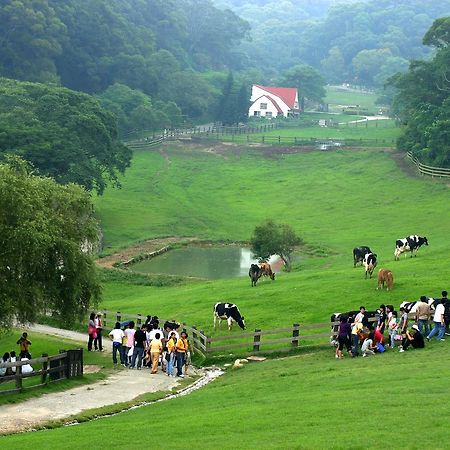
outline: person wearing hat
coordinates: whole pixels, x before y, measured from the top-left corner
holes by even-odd
[[[411,344],[414,349],[423,348],[424,348],[425,345],[423,336],[419,329],[419,325],[415,324],[411,327],[414,332],[412,335],[407,329],[405,338],[403,339],[402,346],[399,351],[402,352],[406,351]]]
[[[96,328],[97,334],[97,336],[94,340],[94,346],[95,350],[100,350],[98,351],[103,352],[102,339],[102,331],[103,327],[102,318],[102,312],[97,312],[96,317],[95,315],[94,323]]]

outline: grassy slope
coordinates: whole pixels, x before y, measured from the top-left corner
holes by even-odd
[[[408,177],[401,172],[388,154],[380,152],[321,152],[268,157],[256,151],[243,154],[229,152],[226,157],[197,151],[165,148],[170,162],[152,182],[153,169],[144,169],[165,158],[155,152],[138,152],[121,191],[109,191],[97,202],[107,241],[113,248],[124,244],[128,239],[134,240],[163,235],[192,235],[212,239],[248,239],[254,226],[269,217],[291,224],[308,243],[333,255],[326,258],[314,258],[303,255],[297,272],[280,275],[275,282],[264,281],[252,290],[248,278],[189,284],[173,288],[144,287],[115,282],[106,284],[104,306],[108,309],[178,318],[211,333],[212,304],[221,299],[238,303],[246,317],[249,329],[285,326],[297,321],[305,323],[327,321],[332,311],[358,307],[362,302],[372,309],[383,302],[397,304],[406,299],[414,299],[423,294],[437,296],[446,285],[448,260],[447,237],[450,211],[447,207],[450,197],[447,187],[429,180]],[[375,291],[376,280],[364,280],[362,268],[353,269],[351,251],[355,245],[369,245],[379,255],[380,267],[388,267],[394,271],[395,289],[392,293]],[[430,246],[421,249],[417,258],[392,261],[395,238],[417,232],[429,238]]]
[[[66,350],[84,347],[81,343],[76,343],[75,342],[40,334],[29,332],[29,338],[32,343],[30,348],[30,352],[33,358],[38,358],[44,353],[51,355],[57,355],[60,350]],[[91,382],[104,377],[106,373],[99,373],[95,374],[86,374],[80,379],[64,381],[59,383],[52,384],[45,387],[26,390],[22,393],[5,396],[0,396],[0,405],[4,403],[13,403],[46,393],[67,389],[83,383]],[[0,344],[1,354],[14,350],[18,355],[19,351],[16,343],[22,332],[22,331],[15,329],[10,332],[0,335]],[[85,351],[83,356],[85,364],[90,364],[99,365],[105,368],[112,368],[112,363],[111,356],[103,353]],[[37,384],[41,381],[39,377],[34,377],[24,381],[24,386],[28,385]],[[11,388],[11,383],[0,385],[0,389],[7,389]]]
[[[375,106],[376,95],[375,93],[371,93],[352,91],[347,91],[335,86],[328,86],[326,89],[327,95],[326,93],[325,103],[332,105],[343,105],[341,106],[350,105],[359,105],[363,108],[367,109],[370,111],[377,111],[378,109],[376,105]]]
[[[445,418],[450,412],[450,405],[445,401],[450,371],[447,361],[449,350],[446,344],[432,343],[426,349],[401,354],[394,352],[363,359],[337,361],[326,351],[293,358],[250,365],[239,371],[230,373],[201,390],[183,398],[153,405],[108,418],[74,427],[0,438],[0,447],[21,449],[30,448],[47,448],[57,443],[58,448],[67,449],[88,448],[96,439],[104,449],[114,447],[120,438],[136,447],[148,445],[148,436],[154,442],[166,442],[170,438],[170,448],[187,448],[249,448],[380,448],[380,443],[395,439],[395,448],[422,449],[424,442],[434,448],[447,448],[448,428]],[[436,409],[438,404],[439,418],[431,412]],[[167,430],[170,423],[178,432]],[[120,437],[116,432],[120,428]]]

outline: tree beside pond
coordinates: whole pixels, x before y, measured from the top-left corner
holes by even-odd
[[[0,166],[0,312],[0,328],[10,328],[14,318],[21,322],[34,322],[38,315],[48,310],[54,311],[67,324],[84,315],[87,311],[100,298],[100,287],[92,254],[97,245],[99,234],[89,193],[76,184],[59,185],[52,179],[34,175],[29,164],[16,156],[9,156]]]
[[[255,227],[251,241],[250,239],[251,250],[255,256],[260,259],[267,259],[272,255],[277,255],[284,261],[287,272],[291,270],[291,257],[295,247],[302,243],[301,238],[297,236],[294,230],[288,224],[276,224],[273,220],[269,220],[262,225]]]

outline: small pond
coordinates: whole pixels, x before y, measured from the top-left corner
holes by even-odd
[[[130,269],[137,272],[166,274],[195,277],[210,279],[234,278],[235,277],[247,276],[249,268],[252,263],[258,263],[253,258],[250,250],[242,247],[229,245],[231,246],[205,247],[200,247],[192,246],[171,250],[157,257],[139,262],[131,266]],[[275,263],[273,269],[275,271],[279,270],[281,265],[276,263],[279,257],[275,257],[269,261],[271,264]]]

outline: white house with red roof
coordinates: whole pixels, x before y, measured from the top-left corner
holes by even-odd
[[[279,116],[287,117],[293,115],[299,114],[298,88],[269,87],[258,85],[252,85],[252,94],[250,99],[251,105],[249,109],[249,117],[260,117],[273,118]]]

